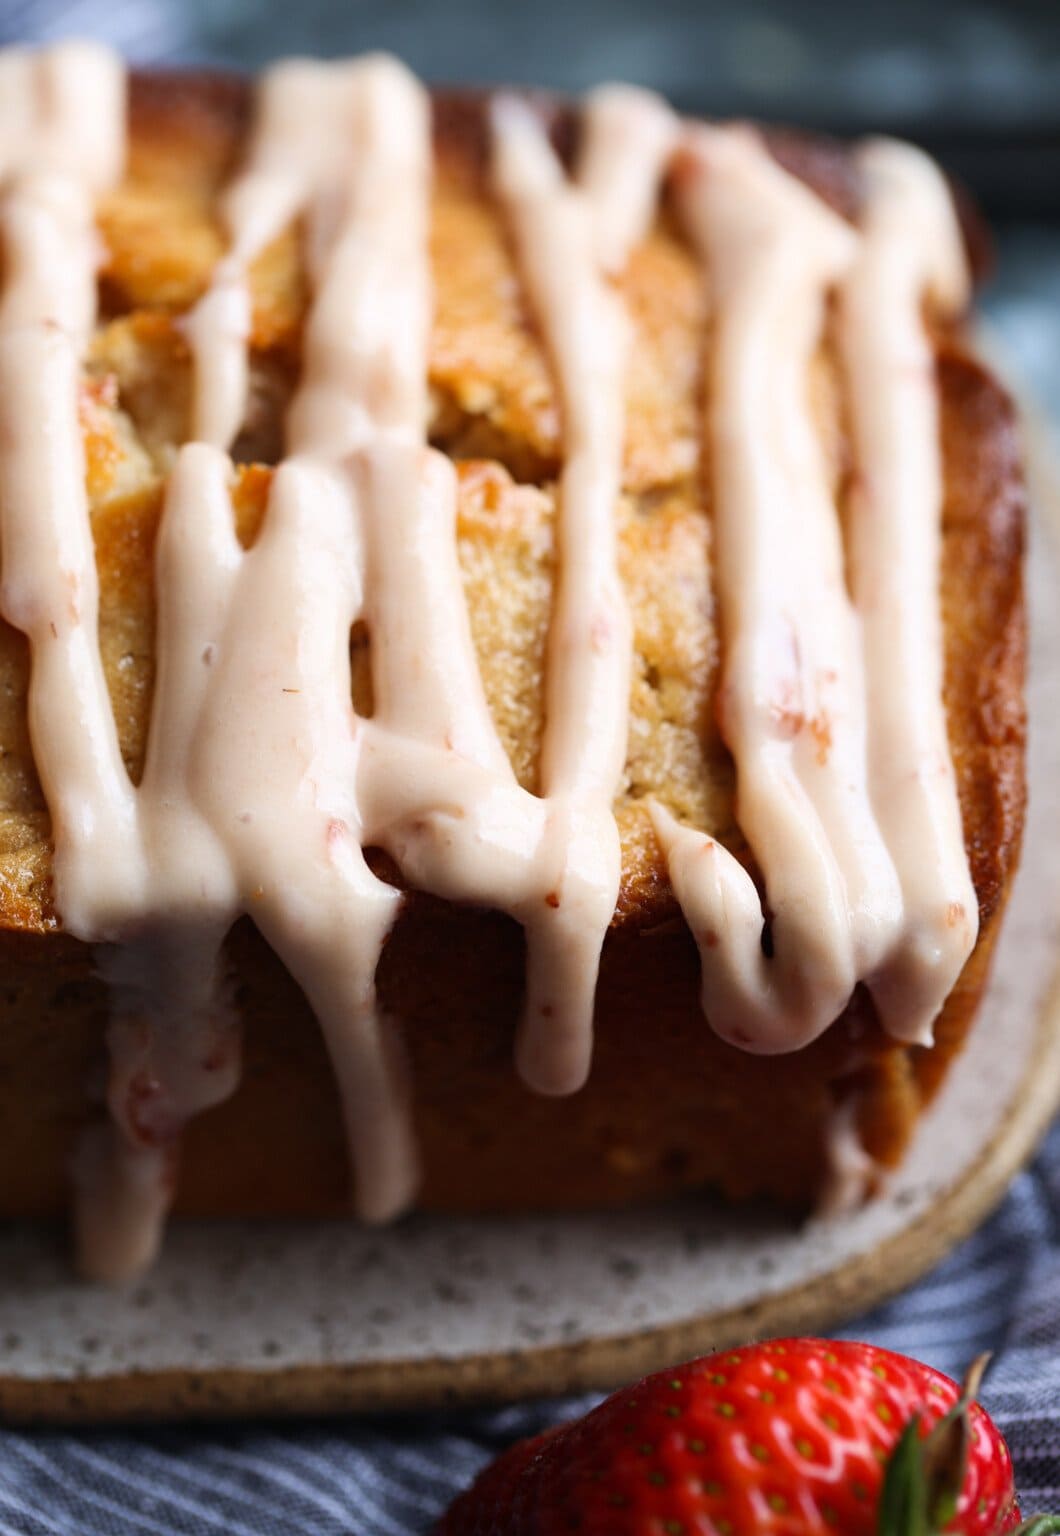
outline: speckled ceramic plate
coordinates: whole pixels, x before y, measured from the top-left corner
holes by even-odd
[[[123,1294],[75,1284],[57,1233],[21,1229],[0,1233],[0,1419],[53,1421],[396,1408],[604,1386],[677,1358],[761,1333],[824,1327],[912,1281],[984,1217],[1034,1146],[1060,1101],[1060,996],[1053,975],[1060,925],[1060,618],[1055,610],[1060,570],[1053,541],[1039,530],[1032,554],[1031,801],[1024,862],[1006,921],[991,988],[966,1049],[885,1195],[855,1215],[795,1225],[766,1208],[735,1211],[699,1199],[649,1211],[495,1221],[417,1218],[382,1234],[336,1224],[176,1225],[162,1261],[148,1279]]]

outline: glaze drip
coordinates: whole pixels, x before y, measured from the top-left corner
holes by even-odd
[[[858,979],[871,979],[902,930],[901,900],[895,872],[874,817],[868,783],[865,694],[858,625],[845,585],[839,518],[808,404],[808,371],[821,339],[825,300],[855,258],[857,238],[841,218],[778,166],[752,131],[736,127],[694,131],[685,144],[679,192],[682,215],[710,276],[713,334],[707,427],[714,463],[716,578],[725,656],[718,710],[723,735],[735,759],[741,825],[760,865],[772,918],[772,959],[762,952],[762,904],[748,873],[722,847],[654,809],[655,826],[668,852],[674,886],[701,949],[704,1005],[714,1028],[734,1043],[756,1051],[793,1050],[811,1041],[842,1011]]]
[[[930,1045],[933,1021],[976,944],[979,912],[965,850],[942,699],[943,649],[939,592],[943,481],[935,358],[924,315],[926,304],[944,319],[960,313],[970,299],[970,279],[952,199],[941,172],[927,157],[909,145],[879,139],[865,144],[856,156],[866,187],[858,255],[841,289],[839,339],[849,392],[856,467],[849,505],[850,572],[862,629],[868,701],[870,782],[873,806],[899,876],[904,914],[902,942],[875,981],[874,996],[888,1030],[899,1038]]]
[[[540,777],[548,808],[543,852],[554,873],[547,902],[524,918],[528,941],[527,1002],[516,1058],[525,1081],[543,1093],[564,1093],[579,1088],[589,1073],[593,1003],[600,950],[617,901],[621,868],[620,842],[612,811],[626,753],[632,636],[627,606],[617,573],[614,512],[621,486],[627,324],[618,294],[605,281],[597,253],[605,240],[608,260],[621,268],[631,245],[648,227],[667,143],[665,111],[639,93],[609,91],[588,99],[581,186],[569,185],[537,118],[515,98],[498,98],[493,107],[494,184],[512,229],[517,259],[553,365],[563,425],[564,461],[558,490],[557,583],[549,638]],[[641,142],[645,121],[663,128],[649,135],[643,157],[621,153],[631,136]]]
[[[651,811],[677,894],[701,951],[704,1011],[723,1036],[753,1052],[786,1051],[810,1042],[842,1011],[857,981],[868,985],[886,1028],[900,1038],[930,1044],[932,1024],[975,941],[975,909],[941,707],[942,647],[938,594],[942,483],[933,358],[921,310],[929,290],[953,313],[966,294],[967,280],[955,217],[940,177],[903,146],[874,143],[860,152],[867,188],[860,239],[801,184],[782,170],[751,130],[695,129],[685,141],[680,192],[683,215],[711,279],[714,332],[708,430],[715,464],[717,575],[726,660],[718,712],[736,764],[741,824],[762,871],[771,920],[771,958],[763,954],[761,902],[747,872],[716,841],[677,824],[660,806]],[[853,401],[855,472],[851,511],[853,599],[847,598],[839,517],[811,425],[805,391],[828,296],[839,288],[840,347]]]
[[[598,268],[595,201],[567,183],[535,121],[497,128],[497,153],[516,230],[530,194],[540,218],[557,223],[576,284],[570,294],[525,258],[525,276],[553,354],[571,438],[560,500],[569,595],[557,612],[555,729],[547,733],[542,800],[519,789],[489,717],[473,651],[455,548],[455,480],[451,464],[424,444],[430,293],[427,248],[430,141],[425,99],[401,67],[382,59],[337,66],[283,65],[266,77],[247,165],[224,202],[232,245],[186,327],[195,367],[195,420],[208,440],[183,449],[171,477],[159,546],[159,653],[173,662],[170,696],[156,714],[144,786],[170,776],[160,802],[170,806],[191,790],[180,817],[198,821],[220,857],[215,895],[193,918],[205,954],[197,972],[216,971],[219,941],[239,911],[248,911],[301,985],[322,1023],[342,1097],[362,1218],[387,1219],[415,1193],[415,1155],[396,1034],[375,1009],[373,975],[401,896],[369,873],[361,847],[383,846],[414,884],[509,911],[527,930],[528,998],[519,1055],[523,1075],[542,1091],[571,1092],[588,1072],[594,987],[600,946],[617,898],[620,846],[610,807],[624,759],[629,637],[610,528],[621,463],[624,328],[620,303]],[[220,448],[238,433],[246,403],[249,264],[295,215],[305,219],[313,298],[306,324],[302,380],[287,417],[287,457],[276,474],[262,534],[246,556],[236,546],[225,489],[232,467]],[[635,92],[586,119],[600,202],[620,203],[629,188],[649,218],[664,150],[626,163],[599,144],[654,109]],[[386,642],[372,647],[374,713],[370,722],[350,716],[346,637],[358,618]],[[569,330],[610,361],[608,374],[586,371],[565,338]],[[584,740],[570,726],[572,703],[599,723]],[[130,1039],[114,1035],[116,1077],[133,1055]],[[546,186],[523,181],[528,161],[546,169]],[[166,1082],[178,1088],[181,1063],[169,1062]],[[592,623],[577,621],[580,602],[591,601]],[[294,729],[304,741],[300,757],[288,747]]]

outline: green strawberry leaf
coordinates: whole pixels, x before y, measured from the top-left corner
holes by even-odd
[[[989,1354],[982,1354],[973,1363],[966,1375],[960,1396],[952,1408],[935,1426],[923,1442],[924,1474],[927,1487],[927,1509],[930,1533],[943,1533],[955,1518],[966,1473],[971,1441],[970,1411],[990,1359]]]
[[[888,1462],[881,1491],[877,1536],[931,1536],[927,1518],[927,1487],[919,1415],[914,1415],[907,1424]]]

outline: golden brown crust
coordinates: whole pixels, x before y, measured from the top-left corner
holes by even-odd
[[[700,275],[664,214],[624,283],[636,330],[619,541],[636,634],[629,762],[616,810],[623,837],[623,889],[602,965],[593,1078],[573,1101],[536,1099],[515,1079],[510,1050],[523,976],[522,933],[509,920],[412,894],[384,955],[379,984],[385,1004],[403,1020],[415,1074],[427,1204],[452,1210],[614,1203],[711,1183],[740,1198],[761,1192],[805,1204],[822,1178],[825,1128],[836,1100],[857,1093],[865,1139],[882,1161],[894,1161],[974,1014],[1018,853],[1023,811],[1023,492],[1012,409],[1002,390],[950,334],[939,338],[946,495],[943,560],[947,716],[982,927],[979,946],[940,1021],[935,1051],[908,1050],[882,1036],[863,992],[822,1040],[796,1056],[759,1060],[718,1042],[699,1015],[696,949],[677,911],[641,801],[651,792],[746,856],[732,810],[732,771],[712,714],[719,651],[711,613],[709,479],[699,435],[705,301]],[[142,758],[152,679],[151,555],[168,447],[181,436],[188,361],[174,318],[199,295],[221,247],[214,200],[237,159],[249,109],[245,83],[199,76],[138,76],[133,81],[130,175],[101,211],[110,254],[102,288],[108,322],[98,338],[83,410],[102,597],[101,642],[124,754],[135,778]],[[503,232],[485,190],[482,99],[461,94],[437,100],[439,179],[432,240],[437,312],[431,351],[432,436],[460,460],[460,554],[488,699],[519,778],[534,787],[544,641],[551,594],[551,528],[559,430],[548,369],[517,289]],[[107,1004],[82,947],[52,929],[47,818],[32,769],[25,719],[27,660],[21,637],[0,629],[0,910],[9,998],[0,1040],[0,1216],[60,1208],[67,1160],[101,1050]],[[208,1214],[334,1211],[346,1203],[346,1164],[337,1104],[318,1033],[301,997],[249,923],[234,931],[230,949],[248,1029],[246,1081],[233,1101],[196,1121],[188,1133],[179,1208]],[[275,457],[278,411],[295,372],[305,291],[293,232],[266,251],[254,272],[255,417],[242,444],[243,457]],[[834,144],[775,130],[768,138],[776,157],[847,215],[856,209],[858,186],[850,157]],[[814,378],[818,417],[840,483],[846,449],[827,354]],[[241,537],[251,540],[264,505],[268,467],[243,469],[236,495]],[[569,110],[541,97],[561,151],[570,154],[577,128]],[[356,688],[368,688],[364,640],[355,651]]]

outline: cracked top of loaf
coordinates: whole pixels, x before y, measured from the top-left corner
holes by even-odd
[[[192,367],[181,319],[205,290],[224,247],[217,197],[239,162],[249,123],[250,87],[237,80],[163,75],[132,79],[128,163],[122,184],[101,199],[100,313],[83,386],[82,422],[101,597],[99,639],[124,758],[134,781],[142,764],[153,685],[153,545],[167,471],[187,432]],[[622,498],[617,510],[620,571],[635,627],[628,752],[615,807],[622,843],[622,877],[616,921],[649,924],[670,919],[677,910],[645,805],[649,796],[753,865],[737,824],[732,766],[715,718],[720,647],[711,585],[711,466],[702,425],[710,334],[710,289],[664,198],[653,228],[619,279],[632,321]],[[430,440],[457,464],[459,553],[474,641],[489,707],[520,784],[535,791],[543,717],[543,668],[554,577],[553,530],[561,425],[547,358],[517,277],[510,242],[487,180],[484,97],[436,97],[431,249],[434,307],[429,360]],[[1022,493],[1012,413],[1003,392],[965,350],[960,324],[936,325],[945,482],[942,564],[946,711],[971,870],[984,919],[998,903],[1014,859],[1022,817]],[[253,540],[281,446],[281,419],[297,378],[308,290],[298,229],[289,229],[252,265],[251,406],[233,454],[239,466],[234,495],[240,539]],[[28,659],[25,638],[0,623],[0,923],[36,932],[59,925],[51,895],[49,819],[35,774],[26,717]],[[771,132],[770,152],[845,217],[855,217],[862,192],[853,160],[839,146],[793,133]],[[841,510],[850,474],[849,423],[830,325],[808,380],[815,422]],[[359,626],[352,638],[355,705],[370,713],[369,636]],[[536,101],[562,154],[571,155],[578,128],[572,113],[543,98]]]

